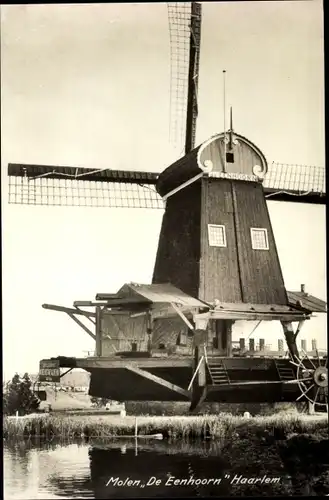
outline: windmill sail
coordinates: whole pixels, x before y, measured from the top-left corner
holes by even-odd
[[[67,167],[14,164],[9,164],[8,168],[9,190],[9,204],[67,206],[107,207],[118,208],[140,208],[163,209],[163,200],[155,190],[155,184],[158,178],[158,174],[153,172],[144,172],[116,170],[97,170]],[[271,163],[263,181],[263,185],[267,198],[286,201],[325,204],[326,200],[325,177],[325,168],[319,167]]]
[[[185,149],[185,154],[192,150],[195,145],[196,122],[198,110],[197,103],[197,94],[199,71],[201,25],[201,4],[194,2],[179,2],[175,3],[168,3],[168,14],[170,41],[171,67],[170,98],[170,142],[179,152],[178,156],[181,156]]]
[[[198,100],[197,102],[198,92],[199,66],[200,54],[201,30],[201,4],[193,2],[191,5],[190,44],[189,63],[188,86],[188,97],[187,104],[186,125],[185,154],[187,154],[195,147],[196,125],[198,113]]]
[[[89,169],[70,167],[12,164],[8,165],[9,186],[9,203],[16,204],[102,207],[125,208],[142,208],[163,209],[163,201],[155,188],[159,174],[152,172],[122,171],[107,169]],[[171,56],[170,119],[170,139],[177,152],[178,159],[185,153],[185,157],[198,151],[199,147],[195,148],[196,123],[198,111],[198,87],[201,29],[201,4],[194,2],[168,3],[168,12]],[[263,187],[268,198],[282,200],[325,204],[325,168],[317,167],[271,163],[263,182]]]
[[[147,208],[158,209],[163,208],[162,200],[155,190],[155,183],[159,174],[146,172],[128,171],[84,169],[80,168],[14,164],[9,164],[8,168],[9,182],[9,204],[35,205],[66,206],[105,207],[116,208]]]

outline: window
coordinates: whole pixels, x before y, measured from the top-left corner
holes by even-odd
[[[222,247],[226,247],[226,241],[225,226],[222,225],[208,224],[208,231],[209,245],[211,246]]]
[[[226,155],[226,162],[229,163],[234,163],[234,153],[232,152],[227,152]]]
[[[267,229],[263,228],[251,228],[251,236],[252,248],[256,250],[269,250],[268,237],[267,233]]]

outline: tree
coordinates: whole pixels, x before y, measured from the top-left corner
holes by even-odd
[[[36,396],[31,388],[32,384],[30,377],[26,372],[22,378],[16,373],[11,381],[7,386],[6,390],[3,395],[3,413],[9,415],[14,415],[17,411],[21,414],[27,414],[36,411],[40,404],[40,400]]]

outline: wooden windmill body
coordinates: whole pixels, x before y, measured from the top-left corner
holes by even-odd
[[[136,199],[146,186],[150,201],[165,207],[153,275],[152,284],[125,283],[117,293],[99,293],[94,300],[75,301],[73,308],[44,304],[43,308],[65,312],[95,341],[95,354],[86,358],[67,357],[62,355],[40,361],[39,382],[60,381],[60,368],[83,368],[91,373],[89,393],[94,396],[119,400],[190,401],[192,410],[206,401],[229,402],[255,402],[294,401],[302,395],[306,399],[315,391],[321,402],[326,401],[327,379],[327,363],[316,353],[318,364],[308,358],[302,363],[296,344],[296,338],[304,322],[315,312],[326,312],[326,303],[301,291],[292,293],[286,291],[265,196],[270,194],[274,199],[283,200],[291,194],[300,194],[300,188],[290,187],[281,192],[271,180],[267,181],[268,165],[262,151],[248,139],[234,132],[231,113],[231,129],[213,137],[194,149],[197,108],[197,82],[200,46],[201,5],[192,3],[190,24],[191,32],[189,60],[185,155],[161,173],[82,169],[68,167],[9,164],[8,171],[13,203],[37,203],[38,190],[48,189],[47,183],[75,182],[86,183],[91,181],[106,186],[116,185],[133,188]],[[284,359],[284,353],[252,353],[248,356],[244,349],[234,356],[232,350],[232,326],[238,321],[279,321],[282,325],[290,357]],[[302,197],[295,197],[294,201],[325,203],[325,193],[314,188]],[[301,367],[312,372],[312,385],[305,387]],[[87,318],[93,326],[87,327],[80,319]]]
[[[166,208],[163,220],[153,279],[153,283],[170,282],[190,294],[208,302],[245,303],[287,305],[287,297],[264,193],[261,182],[267,170],[266,160],[261,152],[245,138],[234,134],[231,151],[227,156],[232,162],[224,162],[224,133],[216,136],[164,171],[157,180],[157,190],[166,200]],[[188,180],[199,175],[203,175],[183,189],[170,195],[179,185],[181,178]],[[263,239],[259,243],[257,248],[256,239]]]

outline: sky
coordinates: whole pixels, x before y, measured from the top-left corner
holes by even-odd
[[[93,340],[64,314],[41,309],[43,302],[71,306],[74,300],[92,300],[98,292],[115,292],[126,282],[150,283],[151,279],[162,215],[161,210],[21,206],[8,204],[6,170],[9,162],[153,171],[160,172],[179,156],[181,145],[173,146],[169,141],[170,111],[170,44],[166,3],[112,4],[1,5],[1,112],[3,335],[4,373],[6,378],[16,371],[37,372],[39,359],[61,354],[80,356],[93,349]],[[248,138],[262,150],[268,161],[319,166],[325,166],[323,16],[322,1],[265,1],[203,3],[203,13],[198,101],[197,144],[223,130],[223,89],[222,70],[226,70],[226,103],[233,108],[235,130]],[[325,237],[325,207],[272,201],[268,203],[287,290],[298,289],[303,282],[309,292],[326,300]],[[308,338],[318,336],[318,344],[323,345],[326,337],[324,317],[314,318],[306,331]]]

